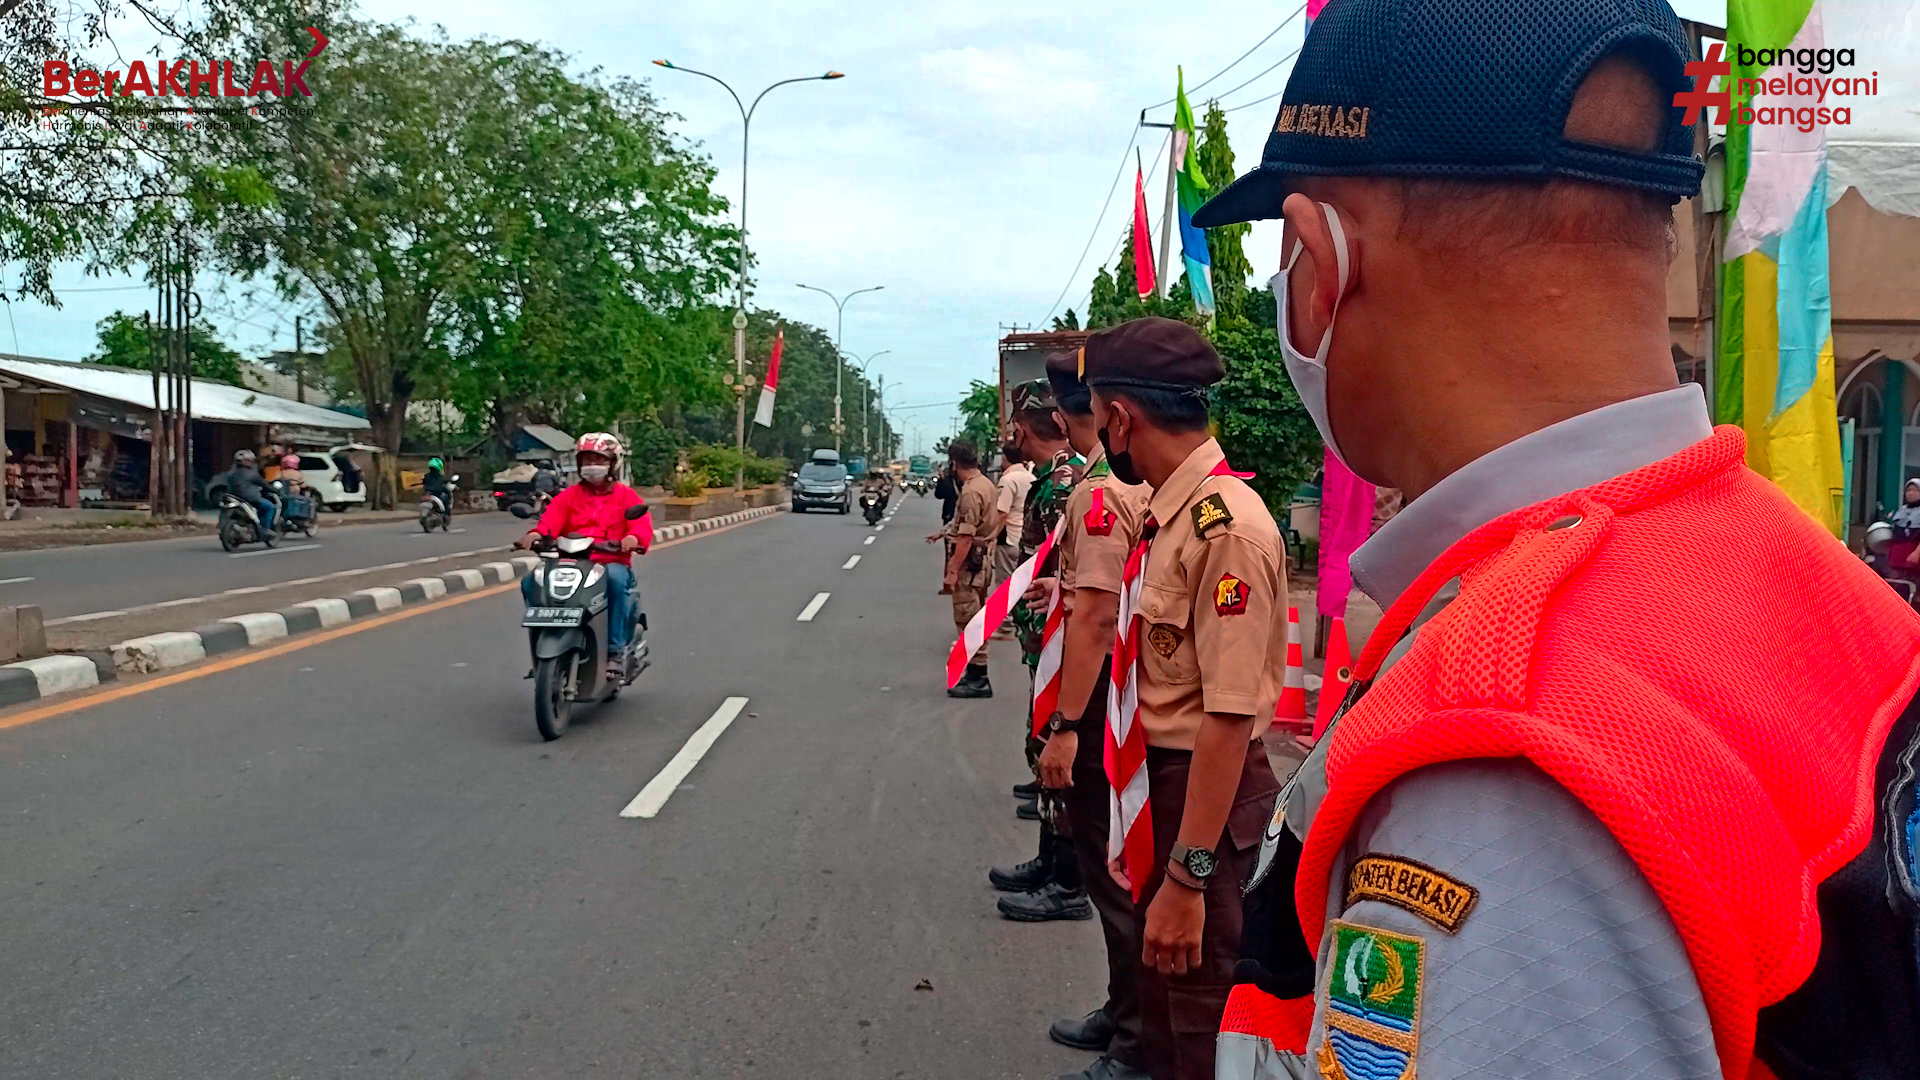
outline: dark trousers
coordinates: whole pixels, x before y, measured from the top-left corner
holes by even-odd
[[[1226,829],[1215,848],[1220,864],[1206,887],[1201,967],[1182,976],[1163,976],[1143,963],[1137,970],[1146,1070],[1157,1080],[1214,1080],[1216,1039],[1238,960],[1242,926],[1241,888],[1256,860],[1259,842],[1279,787],[1260,740],[1250,742]],[[1146,764],[1149,774],[1149,802],[1155,850],[1154,868],[1135,907],[1138,927],[1144,928],[1149,907],[1165,881],[1163,870],[1178,837],[1186,799],[1191,752],[1149,747]]]
[[[1131,895],[1107,870],[1111,788],[1103,764],[1105,698],[1108,686],[1105,664],[1081,726],[1071,788],[1065,791],[1068,816],[1072,822],[1072,843],[1077,863],[1094,908],[1098,914],[1106,946],[1109,973],[1108,996],[1103,1010],[1116,1029],[1107,1054],[1135,1068],[1145,1068],[1138,986],[1141,947],[1140,927]]]

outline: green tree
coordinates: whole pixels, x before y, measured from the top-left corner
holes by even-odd
[[[1246,222],[1205,230],[1212,267],[1212,282],[1218,318],[1224,320],[1244,317],[1252,268],[1244,253],[1243,243],[1251,228]],[[1235,178],[1234,156],[1228,136],[1225,113],[1216,101],[1210,101],[1195,150],[1203,173],[1218,191]]]
[[[144,321],[119,310],[97,323],[97,349],[85,361],[143,370],[151,370],[156,346],[162,335]],[[193,375],[242,386],[241,369],[242,358],[219,339],[210,323],[203,318],[194,320],[188,328],[190,369]]]
[[[974,379],[958,407],[962,422],[960,437],[973,442],[984,463],[999,446],[1001,432],[999,386]]]
[[[845,364],[828,333],[807,323],[786,319],[774,310],[750,310],[747,337],[748,370],[756,381],[746,400],[748,448],[755,453],[800,463],[816,448],[831,448],[835,363]],[[690,436],[700,442],[732,446],[735,412],[730,394],[722,405],[687,410],[681,420]],[[876,399],[862,375],[847,365],[842,372],[843,417],[847,426],[843,445],[856,454],[860,444],[860,401]],[[754,425],[753,414],[776,332],[784,327],[785,337],[772,427]],[[877,405],[869,421],[870,442],[885,446],[898,439]],[[715,363],[732,372],[730,335],[715,342]]]
[[[1320,468],[1322,450],[1316,429],[1296,394],[1281,359],[1278,340],[1271,328],[1243,324],[1218,327],[1213,340],[1226,368],[1226,377],[1213,387],[1211,406],[1216,433],[1229,461],[1237,468],[1258,474],[1250,483],[1276,515],[1289,506],[1294,488]]]
[[[1191,292],[1184,274],[1175,282],[1169,296],[1162,297],[1156,292],[1142,299],[1137,293],[1134,284],[1132,229],[1128,224],[1112,272],[1102,267],[1096,273],[1089,301],[1086,328],[1092,330],[1147,316],[1161,316],[1200,325],[1204,322],[1193,307]]]

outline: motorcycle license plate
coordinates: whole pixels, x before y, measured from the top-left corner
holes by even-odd
[[[580,625],[586,614],[584,609],[576,607],[528,607],[522,625],[528,627],[571,627]]]

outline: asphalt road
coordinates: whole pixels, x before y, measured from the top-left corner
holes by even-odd
[[[527,530],[524,523],[508,514],[489,511],[457,515],[449,532],[423,533],[416,523],[406,521],[331,527],[337,516],[323,513],[315,538],[290,537],[274,550],[251,544],[234,553],[223,552],[216,537],[207,536],[107,545],[0,553],[0,605],[39,604],[46,618],[53,619],[213,593],[428,556],[508,544]]]
[[[638,683],[549,745],[535,735],[516,597],[511,591],[440,607],[0,733],[0,1076],[59,1077],[1045,1077],[1082,1067],[1089,1058],[1046,1041],[1048,1020],[1097,1005],[1102,966],[1095,923],[1017,925],[997,918],[983,867],[1031,854],[1034,827],[1015,820],[1007,786],[1024,778],[1016,715],[1026,682],[1009,645],[996,644],[996,701],[955,702],[941,694],[942,659],[954,632],[937,584],[938,551],[919,542],[938,522],[933,500],[908,497],[896,521],[877,533],[855,516],[782,514],[663,549],[640,562],[656,664]],[[745,707],[652,820],[618,815],[706,721],[735,695]]]

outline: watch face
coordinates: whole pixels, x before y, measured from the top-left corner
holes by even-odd
[[[1217,869],[1217,861],[1214,853],[1209,850],[1195,848],[1188,851],[1185,862],[1188,871],[1198,878],[1207,878]]]

